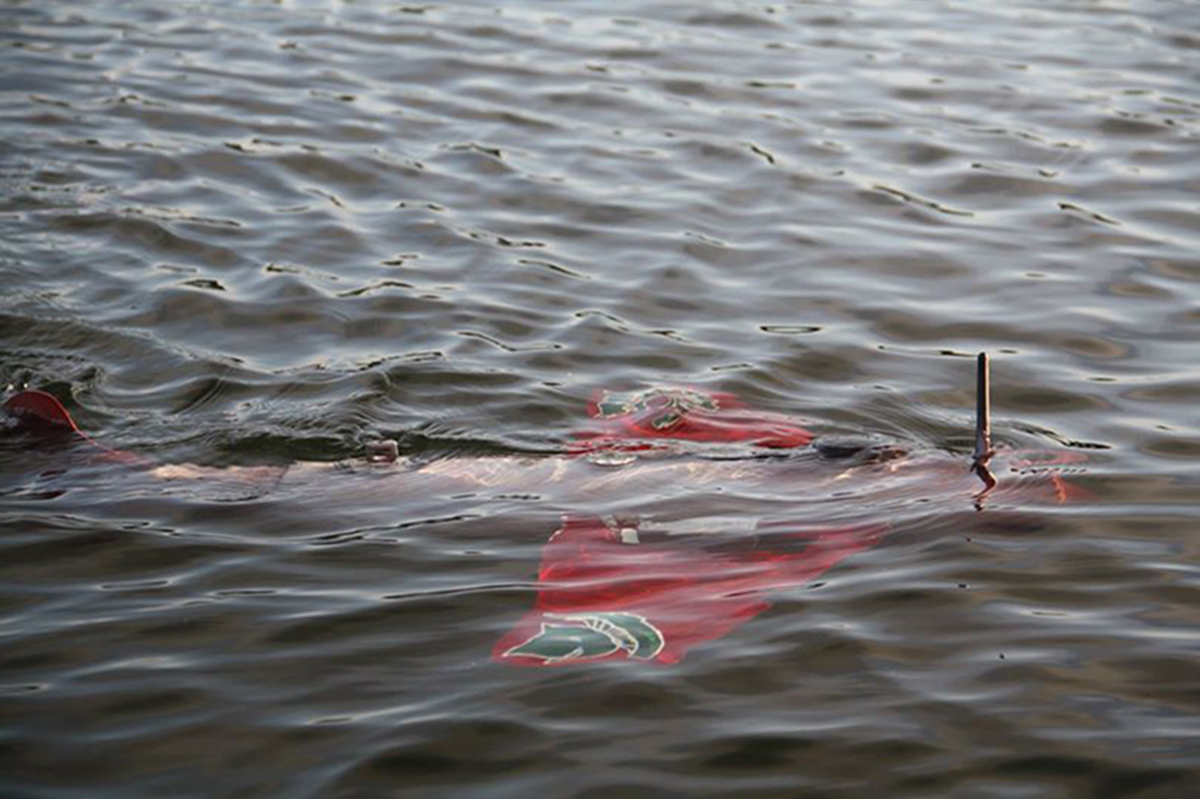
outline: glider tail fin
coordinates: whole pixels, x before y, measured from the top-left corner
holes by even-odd
[[[70,432],[99,450],[99,459],[135,466],[153,465],[151,461],[135,453],[111,449],[97,442],[80,429],[68,411],[57,398],[46,392],[35,390],[24,390],[10,397],[3,405],[5,411],[18,419],[25,426],[50,431]]]
[[[4,403],[4,408],[8,413],[17,417],[27,425],[60,428],[78,433],[81,432],[66,408],[53,396],[45,392],[34,390],[26,390],[15,394]]]

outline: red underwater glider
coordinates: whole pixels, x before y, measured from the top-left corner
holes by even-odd
[[[720,638],[769,608],[771,593],[806,585],[847,558],[877,545],[891,529],[888,523],[794,521],[778,514],[760,519],[694,516],[681,524],[617,518],[570,511],[543,548],[534,605],[494,646],[492,659],[505,664],[542,667],[615,660],[669,664],[677,662],[694,646]],[[1080,460],[1063,454],[995,452],[991,442],[986,355],[980,355],[975,454],[970,464],[944,457],[923,459],[890,446],[824,447],[833,460],[850,462],[848,469],[788,472],[787,450],[822,450],[822,443],[795,418],[751,409],[730,395],[686,389],[656,389],[625,397],[601,393],[589,403],[589,425],[576,434],[565,457],[536,459],[496,458],[454,459],[418,465],[401,463],[394,443],[371,451],[372,468],[382,459],[397,466],[396,495],[453,484],[502,489],[557,486],[567,508],[610,496],[622,488],[635,494],[649,485],[673,485],[679,497],[704,487],[737,485],[769,490],[781,476],[784,499],[806,489],[793,478],[821,476],[828,485],[883,485],[881,496],[923,493],[949,500],[974,500],[978,508],[986,496],[1035,490],[1046,501],[1063,502],[1075,491],[1051,467]],[[59,401],[44,392],[23,391],[8,399],[4,409],[27,423],[72,432],[95,446],[102,459],[144,467],[162,479],[202,478],[220,474],[252,476],[254,472],[183,466],[157,466],[141,456],[104,447],[83,434]],[[738,444],[740,456],[705,459],[705,447]],[[1002,462],[1001,479],[992,474],[994,456]],[[295,468],[296,479],[303,479],[304,469]]]

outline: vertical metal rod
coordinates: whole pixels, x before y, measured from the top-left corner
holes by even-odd
[[[978,354],[977,369],[977,390],[975,440],[974,454],[971,468],[985,484],[985,488],[977,498],[977,507],[982,508],[982,498],[996,486],[997,481],[987,465],[994,453],[991,440],[990,379],[989,361],[987,352]]]
[[[977,381],[975,443],[974,458],[976,462],[985,461],[992,455],[991,435],[990,382],[989,360],[987,353],[983,352],[978,355],[977,370]]]

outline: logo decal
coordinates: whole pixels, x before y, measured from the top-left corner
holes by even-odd
[[[641,615],[619,612],[593,612],[570,614],[546,614],[537,634],[505,652],[504,657],[514,656],[539,658],[548,664],[569,661],[602,658],[623,650],[628,658],[638,660],[651,660],[660,653],[666,643],[661,631]]]

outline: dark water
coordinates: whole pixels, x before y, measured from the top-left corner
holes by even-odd
[[[775,593],[770,609],[671,667],[623,662],[523,670],[491,662],[492,645],[534,602],[539,556],[561,510],[532,496],[355,493],[355,475],[262,492],[153,480],[11,432],[0,441],[0,795],[17,797],[316,796],[603,796],[1188,797],[1200,795],[1200,570],[1196,540],[1200,484],[1200,10],[1193,2],[853,3],[78,3],[42,1],[0,4],[0,379],[53,392],[104,442],[161,460],[222,466],[349,458],[369,439],[388,435],[422,458],[559,450],[595,389],[682,385],[732,392],[757,407],[805,416],[820,433],[876,434],[946,458],[969,451],[973,352],[993,352],[997,438],[1024,447],[1087,455],[1069,481],[1087,496],[1065,505],[1008,500],[976,513],[968,502],[855,498],[796,506],[814,522],[848,512],[894,523],[888,539],[808,584]],[[674,501],[720,503],[683,485]]]

